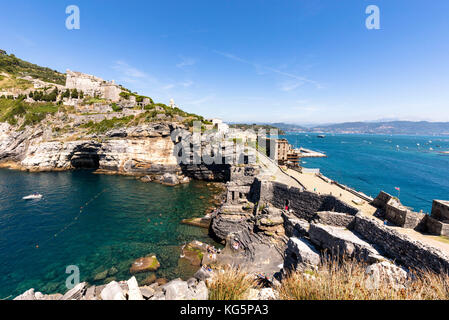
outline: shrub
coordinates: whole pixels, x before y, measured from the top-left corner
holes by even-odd
[[[294,272],[290,274],[283,280],[279,291],[281,299],[292,300],[408,300],[449,299],[449,275],[439,275],[426,271],[415,272],[413,278],[405,288],[396,287],[390,284],[381,285],[378,289],[369,288],[366,283],[368,276],[365,272],[366,265],[354,260],[349,260],[339,261],[334,259],[325,261],[316,271],[303,272]]]
[[[217,271],[212,281],[208,283],[209,293],[209,300],[245,300],[247,297],[250,288],[258,288],[258,284],[255,278],[251,276],[239,269],[237,269],[228,267],[223,270]]]
[[[123,110],[123,108],[122,107],[117,105],[116,103],[112,103],[111,105],[111,109],[112,108],[114,112],[119,112]]]

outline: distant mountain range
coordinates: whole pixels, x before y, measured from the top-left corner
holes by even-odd
[[[433,122],[421,121],[417,122],[409,121],[382,121],[380,122],[350,122],[335,124],[320,125],[308,128],[304,126],[284,123],[271,123],[270,125],[274,126],[284,131],[293,132],[305,132],[328,133],[368,134],[393,134],[416,135],[449,135],[449,122]]]

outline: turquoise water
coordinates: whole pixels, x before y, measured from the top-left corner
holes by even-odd
[[[164,277],[170,279],[189,276],[194,270],[178,263],[181,245],[194,239],[211,243],[206,230],[180,224],[181,219],[202,216],[210,205],[208,201],[214,193],[202,182],[193,182],[188,185],[169,187],[152,183],[142,183],[132,178],[119,176],[96,175],[88,171],[77,171],[53,173],[26,173],[0,169],[0,298],[17,295],[32,287],[45,293],[65,292],[66,269],[67,265],[78,265],[82,281],[86,280],[96,284],[102,284],[104,280],[93,282],[93,276],[114,266],[119,272],[113,276],[118,280],[130,279],[129,268],[133,260],[155,252],[162,266],[157,272],[157,277]],[[25,201],[21,198],[37,191],[45,196],[39,201]],[[142,280],[147,274],[140,274],[137,280]]]
[[[403,204],[411,207],[418,211],[430,212],[433,199],[449,199],[449,155],[440,154],[441,151],[449,151],[449,137],[402,136],[380,135],[352,135],[347,134],[333,135],[327,134],[325,139],[317,138],[317,134],[289,134],[285,136],[292,145],[299,146],[325,152],[329,158],[312,158],[304,159],[303,167],[314,168],[320,168],[322,173],[326,176],[374,197],[382,190],[397,196],[398,194],[394,187],[400,187],[400,198]]]

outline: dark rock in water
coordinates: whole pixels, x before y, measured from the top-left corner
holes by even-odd
[[[116,277],[109,277],[105,279],[104,282],[105,283],[109,283],[113,281],[116,281],[117,280]]]
[[[151,182],[153,180],[151,176],[147,175],[145,176],[141,178],[140,177],[140,181],[147,183],[147,182]]]
[[[109,277],[116,275],[118,273],[118,269],[114,267],[111,267],[108,271],[108,276],[111,276]]]
[[[169,281],[165,278],[159,278],[156,280],[156,284],[158,284],[160,286],[164,285]]]
[[[183,259],[187,259],[191,264],[196,266],[200,266],[204,255],[208,253],[207,252],[208,245],[198,241],[192,241],[192,242],[182,247],[182,257]]]
[[[147,276],[144,280],[139,283],[144,286],[145,286],[153,284],[156,280],[157,278],[155,274],[156,273],[151,273],[151,274]]]
[[[182,223],[185,224],[199,227],[207,229],[209,228],[211,220],[210,216],[204,216],[206,217],[198,218],[194,218],[186,219],[182,220]]]
[[[155,255],[151,255],[144,257],[140,258],[133,262],[133,263],[130,269],[130,273],[133,274],[144,272],[152,271],[156,271],[160,266],[160,264]]]
[[[99,273],[94,276],[94,281],[100,281],[106,279],[108,275],[108,270],[104,270],[104,271]]]
[[[177,176],[174,174],[170,173],[166,173],[162,176],[161,181],[161,183],[168,185],[173,185],[171,186],[177,185],[179,184],[179,180]]]

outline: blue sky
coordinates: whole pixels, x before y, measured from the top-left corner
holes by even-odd
[[[258,122],[320,123],[384,119],[449,121],[449,1],[385,0],[298,0],[292,1],[212,0],[178,1],[95,1],[15,0],[2,3],[0,14],[0,48],[26,60],[62,71],[68,69],[93,74],[109,80],[113,79],[134,91],[151,96],[154,100],[167,103],[171,97],[185,110],[209,117],[220,117],[227,121]],[[365,8],[372,3],[380,8],[381,30],[368,30],[365,26]],[[81,12],[81,30],[67,30],[65,7],[78,4]]]

